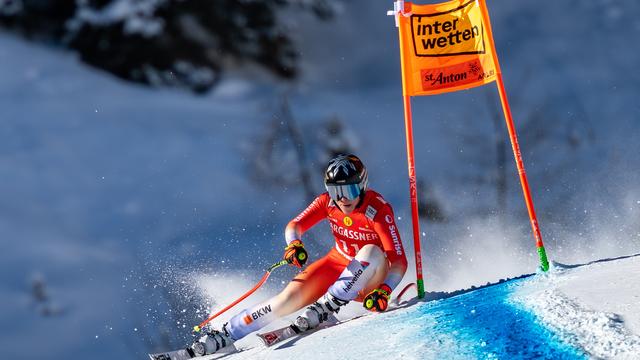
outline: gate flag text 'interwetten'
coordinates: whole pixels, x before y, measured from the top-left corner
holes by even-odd
[[[490,24],[484,21],[483,10],[478,0],[455,0],[444,3],[427,5],[417,5],[405,1],[403,14],[399,16],[399,22],[401,38],[401,55],[403,63],[403,83],[404,95],[412,96],[419,95],[429,95],[465,89],[495,81],[498,69],[494,62],[493,52],[494,47]]]

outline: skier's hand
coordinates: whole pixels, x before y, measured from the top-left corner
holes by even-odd
[[[294,240],[285,248],[285,252],[283,258],[287,260],[291,264],[295,266],[300,267],[304,266],[308,258],[308,256],[303,244],[300,240]]]
[[[374,312],[381,312],[385,311],[388,307],[388,302],[390,297],[391,291],[390,287],[386,284],[382,284],[376,289],[371,292],[364,298],[363,302],[363,306],[368,310]]]

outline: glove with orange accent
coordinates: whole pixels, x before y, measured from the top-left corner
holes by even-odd
[[[308,256],[303,244],[300,240],[294,240],[285,248],[285,252],[283,258],[291,264],[295,266],[300,267],[304,266],[308,258]]]
[[[363,302],[363,306],[368,310],[374,312],[384,312],[388,307],[388,303],[390,296],[391,292],[391,288],[386,284],[382,284],[376,289],[371,292],[364,298]]]

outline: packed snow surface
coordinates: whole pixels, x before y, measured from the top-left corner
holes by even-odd
[[[640,284],[636,280],[640,275],[640,256],[603,260],[589,264],[568,266],[555,263],[549,273],[541,273],[480,288],[452,293],[427,293],[426,301],[410,301],[389,312],[348,320],[356,311],[358,304],[350,304],[346,314],[340,314],[345,323],[268,348],[263,347],[257,337],[251,335],[237,342],[239,352],[231,355],[212,355],[208,359],[275,359],[292,358],[302,353],[309,359],[336,358],[357,359],[363,356],[381,355],[405,359],[481,359],[533,358],[574,359],[594,358],[635,359],[640,352],[640,338],[637,332],[640,290]]]
[[[640,301],[640,284],[637,280],[640,275],[640,259],[636,256],[613,261],[605,260],[579,267],[556,265],[556,273],[546,277],[535,278],[529,281],[513,298],[538,315],[541,320],[568,342],[582,349],[591,356],[598,358],[637,359],[640,353],[640,317],[638,313]]]

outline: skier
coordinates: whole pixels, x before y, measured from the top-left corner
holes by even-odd
[[[286,246],[283,258],[294,266],[303,267],[309,259],[301,238],[302,234],[323,219],[327,219],[335,239],[335,246],[322,258],[312,263],[295,277],[280,294],[264,302],[248,308],[235,315],[218,330],[210,331],[191,346],[188,350],[197,356],[214,353],[249,334],[258,330],[279,317],[285,316],[308,306],[293,324],[302,331],[314,328],[350,301],[360,301],[367,310],[381,312],[386,310],[391,292],[400,282],[407,268],[407,261],[395,221],[392,207],[376,192],[367,188],[368,183],[367,170],[359,158],[354,155],[340,155],[330,161],[324,176],[326,192],[317,197],[306,209],[288,223],[285,232]]]

